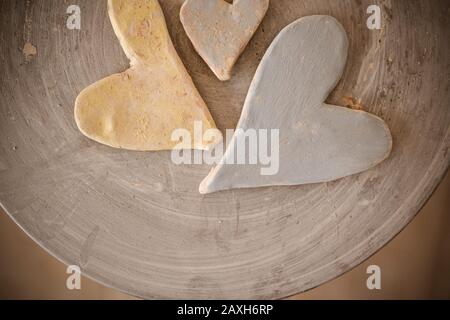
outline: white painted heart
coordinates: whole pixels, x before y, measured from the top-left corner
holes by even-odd
[[[268,10],[269,0],[236,0],[231,4],[223,0],[187,0],[182,6],[180,14],[181,21],[187,34],[191,40],[195,48],[211,69],[220,80],[225,81],[231,79],[231,71],[237,60],[253,36]]]
[[[385,160],[390,153],[392,146],[392,139],[389,129],[383,120],[366,112],[325,104],[324,102],[341,77],[347,60],[348,40],[345,30],[334,18],[327,16],[310,16],[296,21],[284,29],[273,42],[260,64],[249,91],[238,127],[237,133],[233,137],[221,162],[200,185],[200,193],[208,193],[229,189],[281,185],[296,185],[331,181],[367,170]],[[262,175],[262,166],[260,162],[256,165],[230,165],[225,163],[233,163],[237,142],[249,129],[279,129],[279,169],[274,175]]]

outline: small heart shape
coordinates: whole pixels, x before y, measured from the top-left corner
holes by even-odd
[[[208,193],[229,189],[281,185],[296,185],[331,181],[367,170],[383,161],[389,156],[392,146],[392,138],[388,127],[383,120],[366,112],[325,104],[324,102],[341,78],[346,64],[348,48],[348,40],[345,30],[334,18],[327,16],[312,16],[298,20],[287,27],[280,33],[271,45],[258,68],[247,97],[236,133],[233,137],[221,162],[200,185],[200,193]],[[262,175],[261,164],[253,165],[232,165],[238,140],[248,129],[279,129],[279,171],[273,175]]]
[[[231,79],[231,71],[239,57],[253,36],[268,10],[269,0],[234,0],[233,5],[223,0],[187,0],[182,6],[180,14],[181,21],[187,34],[197,51],[204,60],[219,79],[225,81]]]
[[[143,151],[170,150],[181,147],[186,143],[186,148],[208,149],[218,141],[173,141],[171,135],[177,129],[187,129],[194,137],[194,122],[201,122],[204,130],[217,128],[207,108],[175,50],[168,32],[163,13],[157,0],[108,0],[108,12],[115,31],[126,54],[131,62],[131,67],[125,72],[108,77],[95,83],[81,92],[75,103],[75,118],[80,131],[88,137],[100,143],[118,148]]]

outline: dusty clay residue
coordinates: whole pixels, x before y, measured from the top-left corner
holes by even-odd
[[[361,103],[361,101],[354,98],[352,97],[346,96],[342,98],[342,101],[345,107],[355,110],[364,110],[364,106]]]
[[[29,42],[27,42],[24,46],[22,50],[22,52],[26,61],[26,62],[30,62],[37,53],[37,49],[34,45]]]

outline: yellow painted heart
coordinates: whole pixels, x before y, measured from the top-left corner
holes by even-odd
[[[178,129],[187,129],[194,135],[194,122],[200,122],[204,131],[216,128],[214,121],[179,57],[172,43],[161,8],[157,0],[108,0],[108,12],[116,34],[126,54],[131,62],[130,68],[123,73],[110,76],[93,84],[80,93],[75,104],[75,118],[80,131],[88,137],[98,142],[112,147],[143,151],[171,150],[176,147],[184,147],[180,141],[172,141],[172,133]],[[197,141],[186,141],[186,147],[203,150],[207,150],[219,141]]]

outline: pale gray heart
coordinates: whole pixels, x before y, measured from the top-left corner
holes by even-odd
[[[388,127],[383,120],[369,113],[323,103],[341,78],[347,61],[348,39],[345,30],[337,20],[329,16],[310,16],[298,20],[287,27],[276,37],[261,62],[250,88],[237,129],[280,129],[279,171],[276,175],[261,175],[262,165],[229,165],[224,162],[233,158],[232,154],[236,147],[237,135],[234,135],[220,164],[214,168],[200,186],[200,193],[210,193],[227,189],[257,187],[279,185],[297,185],[332,181],[370,169],[386,159],[390,154],[392,147],[392,137]]]
[[[197,51],[220,80],[225,81],[230,79],[232,69],[241,54],[253,36],[263,19],[268,9],[269,4],[269,0],[234,0],[232,4],[223,0],[186,0],[182,7],[180,14],[180,18],[186,32]]]

